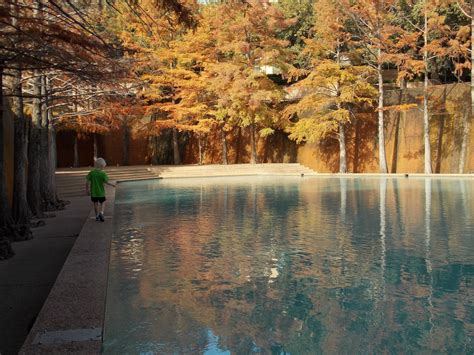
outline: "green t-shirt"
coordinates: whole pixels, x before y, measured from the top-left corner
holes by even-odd
[[[104,184],[106,182],[108,182],[108,178],[107,174],[103,171],[98,169],[92,169],[87,176],[87,180],[90,182],[91,190],[91,196],[94,197],[105,197],[105,193]]]

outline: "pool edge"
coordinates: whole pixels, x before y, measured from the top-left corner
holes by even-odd
[[[113,229],[113,220],[115,200],[115,189],[107,188],[106,223],[97,222],[94,217],[92,209],[57,278],[39,314],[21,349],[19,354],[66,353],[76,353],[99,354],[101,350],[104,318],[108,268],[111,240]]]

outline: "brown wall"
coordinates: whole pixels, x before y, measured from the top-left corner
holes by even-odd
[[[122,129],[117,131],[103,136],[101,140],[103,144],[98,153],[106,159],[108,165],[123,165],[123,139],[124,135]],[[138,165],[149,164],[149,157],[147,152],[148,148],[148,141],[144,138],[136,137],[132,135],[130,138],[129,153],[129,165]]]
[[[122,142],[123,132],[120,130],[104,135],[97,134],[97,140],[98,156],[105,158],[109,166],[122,165]],[[58,167],[70,167],[73,165],[74,143],[74,136],[75,132],[71,131],[59,131],[57,137],[58,163]],[[80,134],[78,140],[79,166],[93,166],[93,134]],[[129,161],[130,165],[138,165],[148,163],[148,158],[146,155],[146,149],[147,143],[145,139],[132,138],[130,144]]]
[[[416,107],[404,113],[394,112],[385,113],[386,155],[389,172],[408,173],[422,173],[424,168],[423,117],[423,112]],[[462,134],[461,118],[449,116],[438,106],[430,121],[430,137],[433,173],[457,173],[458,169]],[[349,128],[347,145],[348,153],[348,167],[350,172],[364,172],[369,173],[378,172],[378,145],[376,119],[375,113],[370,122],[359,122],[356,128]],[[307,144],[299,147],[297,161],[320,172],[337,172],[339,167],[338,142],[334,140],[318,144]],[[450,97],[463,97],[470,100],[469,93],[470,87],[466,85],[447,85],[433,88],[432,97],[443,101],[443,95],[447,95],[446,99],[449,103]],[[465,166],[465,172],[474,171],[474,128],[471,123],[471,134],[468,146],[467,159]],[[398,104],[399,90],[387,94],[387,102],[394,105]],[[414,90],[408,90],[408,95],[415,101],[421,92]],[[461,102],[457,105],[470,105],[470,101]],[[394,144],[398,132],[398,145]],[[355,135],[359,137],[357,146]]]
[[[297,156],[297,145],[293,142],[287,139],[287,135],[281,131],[276,131],[273,135],[265,138],[257,138],[257,145],[258,163],[265,163],[280,162],[289,163],[296,162]],[[226,134],[227,146],[227,158],[229,164],[242,163],[246,163],[250,162],[250,139],[248,129],[236,129]],[[203,143],[204,152],[203,159],[203,164],[220,164],[222,161],[222,140],[219,133],[210,135]],[[196,164],[199,162],[198,149],[198,142],[197,138],[191,138],[185,150],[183,159],[185,164]]]
[[[421,110],[417,108],[404,112],[386,112],[386,154],[389,171],[401,173],[422,173],[424,164],[423,127],[423,116]],[[339,164],[339,150],[337,140],[327,140],[318,144],[307,144],[298,146],[287,139],[285,133],[278,131],[272,136],[258,139],[258,154],[259,162],[299,162],[320,172],[337,172]],[[431,127],[431,143],[433,171],[443,173],[456,173],[458,168],[462,130],[459,118],[454,118],[438,107],[438,112],[432,112]],[[348,166],[350,172],[378,172],[378,149],[376,113],[348,128],[347,136]],[[246,163],[250,161],[250,144],[248,129],[235,130],[227,133],[228,163]],[[122,165],[123,132],[119,130],[105,135],[98,136],[98,155],[104,157],[109,165]],[[453,98],[464,97],[466,105],[470,105],[470,87],[466,85],[446,85],[433,87],[432,98],[445,103]],[[151,160],[150,146],[147,138],[131,136],[129,159],[130,165],[150,164]],[[220,133],[210,134],[203,143],[204,154],[203,159],[204,164],[217,164],[222,162],[222,146]],[[58,167],[67,167],[72,165],[73,158],[73,132],[59,132],[58,137]],[[181,158],[183,164],[195,164],[199,162],[197,138],[187,134],[181,134]],[[92,136],[83,136],[79,142],[79,151],[81,167],[92,165]],[[465,172],[474,171],[474,124],[472,125]],[[166,156],[161,158],[164,164],[172,163],[171,134],[164,134],[159,139],[163,140],[165,148],[161,150]],[[402,94],[405,101],[416,102],[420,95],[419,89],[409,89]],[[400,103],[401,91],[387,91],[386,100],[388,105]],[[398,135],[398,144],[394,144]]]

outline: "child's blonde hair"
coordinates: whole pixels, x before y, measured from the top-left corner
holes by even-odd
[[[96,159],[95,163],[95,167],[101,169],[105,168],[106,164],[106,161],[102,158],[100,157]]]

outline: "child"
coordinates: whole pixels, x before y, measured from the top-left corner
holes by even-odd
[[[106,161],[102,158],[97,158],[95,164],[95,168],[89,172],[87,176],[86,187],[86,191],[87,195],[91,195],[91,199],[93,203],[96,216],[96,221],[104,222],[104,217],[105,193],[104,184],[115,187],[115,184],[109,183],[107,174],[102,170],[106,165]],[[98,207],[100,202],[100,208]]]

